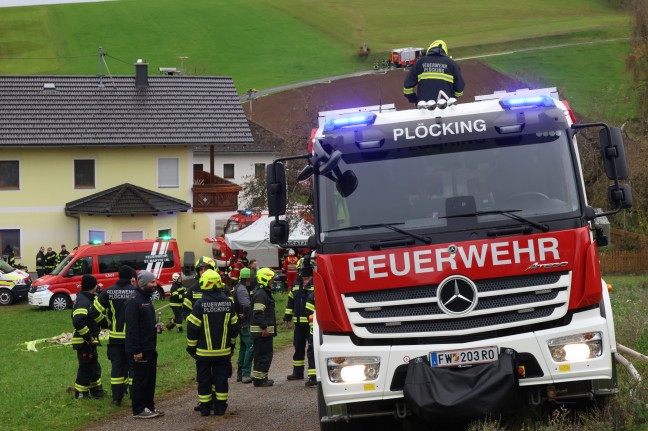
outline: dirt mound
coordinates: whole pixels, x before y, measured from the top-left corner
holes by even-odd
[[[303,136],[305,130],[309,131],[316,123],[318,112],[330,110],[391,103],[395,104],[398,110],[413,108],[403,95],[403,84],[406,74],[405,70],[400,69],[387,72],[380,72],[363,76],[338,80],[273,94],[252,101],[252,113],[248,102],[243,104],[246,115],[252,120],[271,131],[283,137],[298,135]],[[459,102],[473,101],[475,96],[491,93],[500,90],[516,90],[527,86],[476,61],[465,61],[460,63],[466,86],[464,93]]]

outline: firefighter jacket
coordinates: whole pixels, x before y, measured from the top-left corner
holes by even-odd
[[[233,301],[225,293],[222,289],[204,291],[201,298],[196,301],[191,314],[187,317],[187,351],[192,354],[204,359],[229,356],[233,353],[237,336],[239,332],[239,324]]]
[[[252,313],[250,333],[254,335],[260,335],[266,327],[272,337],[277,335],[276,327],[275,306],[275,302],[270,289],[259,286],[255,288],[252,299]]]
[[[75,350],[79,350],[88,342],[94,339],[94,344],[98,343],[98,338],[100,330],[100,326],[94,319],[90,317],[89,312],[96,296],[92,293],[84,291],[80,291],[77,295],[72,311],[72,323],[74,327],[74,331],[72,339],[72,344]]]
[[[65,250],[64,251],[62,250],[57,256],[57,264],[63,261],[70,253],[69,251]]]
[[[252,308],[251,307],[251,292],[244,283],[239,283],[236,288],[234,293],[235,305],[235,310],[239,317],[239,321],[242,328],[249,327]]]
[[[124,344],[126,328],[125,323],[125,304],[134,295],[135,287],[131,285],[129,279],[119,279],[116,284],[101,292],[95,299],[91,312],[91,316],[95,321],[99,322],[105,317],[108,323],[110,329],[109,344]]]
[[[170,292],[170,296],[169,301],[171,307],[182,307],[185,295],[186,289],[183,284],[177,281],[174,281],[171,287]]]
[[[309,322],[306,308],[308,296],[313,290],[312,278],[307,284],[301,281],[299,285],[295,285],[290,292],[288,296],[288,301],[285,312],[284,321],[289,322],[291,321],[296,324],[308,325]]]
[[[125,351],[132,355],[148,351],[155,351],[157,342],[156,321],[155,311],[152,300],[151,293],[145,292],[140,287],[134,290],[132,297],[125,303],[125,320],[127,328],[125,342]]]
[[[434,47],[428,51],[426,55],[420,58],[415,65],[410,70],[404,82],[404,95],[411,102],[437,100],[440,91],[444,91],[447,96],[456,98],[463,95],[464,87],[464,83],[459,66],[439,47]],[[418,86],[416,95],[414,91],[415,86]]]
[[[45,265],[45,255],[43,252],[39,251],[36,256],[36,270],[43,270]]]
[[[309,321],[310,331],[311,336],[313,333],[313,317],[312,317],[315,312],[315,299],[314,290],[312,290],[309,294],[307,299],[305,309],[306,307],[306,314]]]
[[[44,266],[46,271],[50,270],[50,272],[56,267],[57,261],[57,254],[53,251],[45,253],[45,264]]]
[[[202,297],[203,293],[199,285],[199,279],[194,284],[187,289],[183,301],[183,307],[184,315],[187,316],[192,312],[195,302]]]
[[[240,277],[240,270],[244,268],[245,267],[241,264],[237,263],[233,263],[229,266],[228,270],[228,274],[229,278],[233,280],[238,281]]]
[[[290,256],[285,257],[282,267],[283,271],[287,272],[296,273],[297,271],[298,258],[297,257],[293,255],[288,255]]]

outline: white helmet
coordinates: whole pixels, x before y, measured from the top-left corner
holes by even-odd
[[[178,273],[174,273],[173,272],[172,279],[174,282],[179,280],[181,276],[182,275]]]
[[[290,249],[288,253],[291,257],[292,256],[295,255],[295,251],[292,249]]]

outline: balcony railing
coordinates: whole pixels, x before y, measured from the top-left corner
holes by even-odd
[[[225,179],[211,175],[207,172],[201,171],[194,171],[194,184],[192,188],[193,198],[193,212],[212,212],[235,211],[238,209],[238,193],[243,189],[238,185]]]

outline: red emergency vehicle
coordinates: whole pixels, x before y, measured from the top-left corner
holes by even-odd
[[[602,123],[577,124],[567,103],[560,100],[555,88],[496,93],[477,97],[475,102],[457,105],[452,101],[399,112],[376,106],[336,115],[333,111],[315,134],[301,180],[312,174],[315,209],[315,234],[308,243],[316,252],[314,345],[317,367],[320,425],[322,430],[362,429],[361,421],[369,417],[420,418],[462,418],[512,413],[526,404],[589,402],[617,393],[615,332],[608,289],[601,276],[596,246],[608,243],[598,220],[632,205],[628,176],[620,130]],[[597,213],[587,201],[575,136],[583,129],[597,130],[605,172],[610,180],[608,194],[611,210]],[[288,225],[277,217],[285,211],[285,177],[281,158],[268,168],[268,198],[270,215],[277,216],[270,229],[271,241],[282,244],[288,236]]]
[[[236,214],[234,214],[228,218],[224,230],[223,235],[215,238],[204,238],[205,242],[212,243],[212,250],[213,256],[219,268],[226,268],[230,263],[233,256],[233,252],[226,243],[224,236],[226,234],[237,232],[249,226],[261,217],[262,213],[250,210],[238,210]]]
[[[406,48],[402,48],[392,49],[390,53],[389,64],[390,66],[401,67],[406,67],[413,66],[419,58],[425,55],[425,49],[416,47],[408,47]]]

